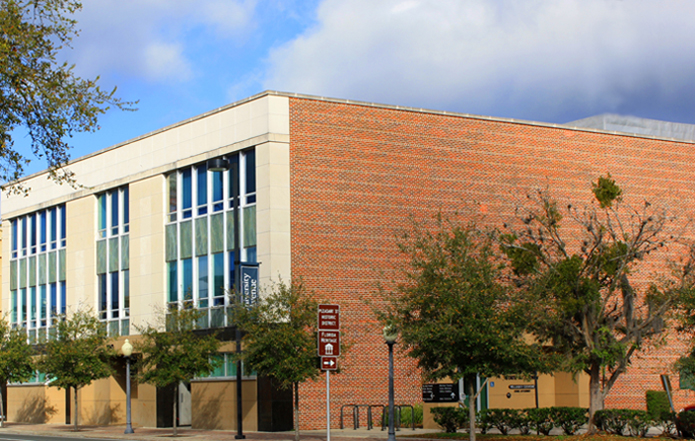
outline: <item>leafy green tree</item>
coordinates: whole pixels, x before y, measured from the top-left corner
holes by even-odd
[[[35,372],[35,367],[32,357],[34,353],[33,349],[27,342],[27,337],[26,330],[17,328],[13,329],[4,317],[0,322],[0,390],[6,390],[6,386],[8,382],[23,382],[28,381]],[[5,417],[5,410],[3,406],[3,398],[0,393],[0,416],[2,416],[2,420],[0,420],[0,427],[4,427]]]
[[[545,372],[550,369],[550,360],[545,357],[539,344],[527,342],[524,333],[527,315],[514,290],[502,283],[504,274],[493,235],[478,231],[473,226],[456,224],[445,220],[438,216],[433,229],[416,224],[414,230],[400,237],[398,245],[407,261],[404,270],[406,281],[402,283],[388,296],[389,312],[381,316],[382,321],[397,326],[400,332],[401,341],[409,356],[415,358],[428,378],[437,379],[465,380],[469,402],[470,439],[475,441],[475,376],[530,375],[537,371]]]
[[[38,362],[38,369],[53,379],[52,385],[63,389],[74,388],[74,407],[75,411],[74,430],[78,430],[79,411],[78,402],[78,391],[96,380],[108,377],[113,374],[112,361],[116,354],[115,350],[109,344],[111,340],[107,335],[104,325],[89,311],[78,311],[68,317],[58,317],[56,326],[57,330],[56,337],[45,344],[44,351]]]
[[[321,374],[317,363],[316,334],[318,304],[301,283],[294,282],[290,286],[280,281],[267,296],[262,296],[254,306],[247,310],[242,304],[237,307],[237,322],[246,333],[243,339],[244,349],[242,356],[245,363],[259,374],[274,378],[283,389],[293,388],[295,440],[299,440],[299,399],[298,388],[299,384],[309,379],[315,379]]]
[[[11,183],[23,175],[24,168],[30,161],[25,152],[15,148],[15,137],[21,134],[16,131],[21,128],[27,131],[31,142],[31,153],[38,158],[45,158],[48,164],[50,176],[58,182],[75,182],[72,173],[64,168],[69,159],[69,145],[66,140],[76,132],[93,131],[98,129],[98,117],[112,106],[127,110],[132,109],[132,103],[122,101],[114,96],[115,88],[109,92],[103,90],[96,84],[98,79],[83,79],[74,74],[74,66],[58,60],[77,33],[73,16],[82,6],[79,0],[0,0],[0,159],[0,181],[11,182],[4,189],[20,192],[28,190],[20,185]]]
[[[142,337],[134,344],[135,350],[142,355],[136,363],[137,376],[140,381],[151,384],[159,388],[165,388],[173,385],[175,390],[173,401],[173,434],[177,437],[177,418],[178,388],[180,383],[189,383],[195,378],[209,375],[219,364],[219,359],[215,356],[221,344],[216,334],[196,329],[196,325],[205,312],[194,309],[172,309],[162,316],[159,324],[137,327]]]
[[[564,209],[545,191],[539,191],[530,206],[519,208],[519,228],[509,227],[512,233],[503,237],[502,247],[511,261],[515,273],[528,301],[529,309],[537,313],[530,323],[530,331],[541,341],[547,342],[565,360],[562,369],[575,373],[586,372],[590,379],[590,430],[594,430],[594,413],[603,408],[604,400],[621,374],[625,372],[634,354],[645,346],[657,344],[662,340],[667,316],[683,292],[692,288],[692,249],[678,244],[674,218],[645,201],[640,208],[631,208],[622,204],[622,190],[609,175],[596,180],[592,189],[595,200],[589,205],[579,208],[570,203]],[[652,257],[667,245],[672,256],[683,252],[686,259],[675,266],[664,265],[666,256]]]

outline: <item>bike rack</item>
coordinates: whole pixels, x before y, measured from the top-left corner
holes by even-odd
[[[351,408],[353,415],[353,429],[356,430],[360,427],[360,408],[367,408],[367,430],[371,430],[373,427],[373,415],[372,408],[381,408],[382,413],[381,424],[381,431],[385,430],[387,426],[387,416],[386,407],[388,406],[377,404],[346,404],[341,407],[340,414],[340,429],[344,429],[344,412],[346,408]],[[402,408],[410,408],[411,412],[411,422],[412,430],[415,430],[414,406],[410,405],[404,404],[402,405],[394,405],[394,425],[396,430],[400,431],[402,418]]]

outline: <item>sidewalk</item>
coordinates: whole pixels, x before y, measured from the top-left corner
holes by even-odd
[[[135,434],[124,434],[125,426],[80,426],[80,432],[73,432],[73,426],[50,424],[26,424],[9,422],[4,429],[0,429],[0,434],[22,434],[66,437],[90,439],[95,438],[122,440],[153,441],[160,441],[164,438],[173,438],[173,428],[135,428]],[[357,430],[351,429],[331,429],[331,440],[340,441],[366,441],[373,440],[384,441],[388,436],[387,430],[381,431],[379,427],[369,430],[362,428]],[[236,431],[223,431],[192,429],[187,427],[178,429],[179,438],[186,441],[200,441],[204,440],[223,441],[231,441],[235,439]],[[284,441],[292,441],[294,437],[294,431],[288,432],[243,432],[247,440]],[[326,429],[322,430],[300,431],[300,440],[313,441],[319,441],[326,440]],[[396,432],[397,439],[400,435],[408,435],[410,440],[418,438],[410,438],[414,435],[438,432],[438,430],[420,429],[413,430],[408,428]]]

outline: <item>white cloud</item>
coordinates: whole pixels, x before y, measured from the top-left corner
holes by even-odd
[[[195,74],[195,58],[205,49],[227,39],[238,37],[254,26],[254,16],[255,0],[90,0],[83,3],[83,10],[76,15],[81,34],[74,42],[74,50],[66,56],[76,64],[80,74],[91,77],[105,72],[158,82],[186,81]]]
[[[560,121],[606,111],[644,113],[660,109],[667,114],[677,108],[682,112],[695,98],[693,83],[695,76],[695,33],[689,19],[695,15],[695,2],[683,0],[631,0],[496,0],[324,0],[318,10],[317,24],[295,39],[271,51],[265,86],[273,89],[399,104],[425,106],[468,112],[523,118]],[[685,113],[695,122],[695,109]]]

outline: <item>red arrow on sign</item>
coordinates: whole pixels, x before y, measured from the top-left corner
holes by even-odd
[[[321,369],[324,370],[337,370],[337,357],[322,357],[321,360]]]

